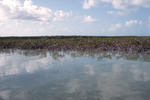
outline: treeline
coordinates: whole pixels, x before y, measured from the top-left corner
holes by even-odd
[[[121,37],[106,37],[88,36],[55,36],[47,37],[49,36],[45,36],[41,37],[0,37],[0,49],[33,49],[31,50],[38,49],[42,49],[64,51],[68,50],[87,51],[117,51],[134,52],[145,52],[150,53],[150,37],[146,36],[142,37],[131,36]]]

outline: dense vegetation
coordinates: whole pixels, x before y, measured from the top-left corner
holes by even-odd
[[[68,50],[87,51],[116,51],[135,52],[145,52],[150,53],[150,37],[144,36],[146,37],[134,37],[136,36],[130,37],[99,37],[89,36],[91,37],[85,36],[57,36],[55,37],[0,37],[0,49],[38,49],[57,50]]]

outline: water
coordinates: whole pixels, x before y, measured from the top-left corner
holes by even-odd
[[[38,51],[33,51],[9,50],[0,51],[0,100],[150,100],[150,55],[117,53],[105,52],[101,53],[97,53],[91,52],[92,53],[74,52],[58,52]]]

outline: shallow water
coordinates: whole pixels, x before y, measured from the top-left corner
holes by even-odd
[[[0,52],[0,100],[150,100],[150,55],[142,54],[133,54],[117,53],[105,52],[97,53],[91,52],[92,53],[85,52],[87,53],[79,52],[60,52],[54,51],[56,52],[42,51],[32,51],[10,50],[4,50]]]

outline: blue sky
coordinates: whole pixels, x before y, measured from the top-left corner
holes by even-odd
[[[150,36],[150,0],[0,0],[0,36],[45,36],[68,35],[77,35],[98,36],[131,36],[135,35],[140,36]]]

